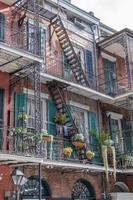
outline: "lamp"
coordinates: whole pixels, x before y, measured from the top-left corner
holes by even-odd
[[[11,177],[12,175],[12,178],[13,182],[16,187],[16,200],[19,200],[19,187],[26,183],[27,181],[27,179],[24,175],[24,173],[16,168],[15,167],[14,172],[13,170]]]

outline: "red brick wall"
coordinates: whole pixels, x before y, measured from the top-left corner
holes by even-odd
[[[4,121],[3,127],[4,127],[3,137],[4,135],[3,145],[4,143],[3,147],[5,147],[6,141],[7,125],[7,114],[9,107],[8,103],[9,93],[9,89],[8,91],[9,87],[9,75],[6,73],[4,73],[0,72],[0,88],[3,89],[4,89],[4,117],[3,115],[4,119],[3,121]]]
[[[52,193],[52,197],[54,198],[58,197],[71,198],[72,191],[74,183],[80,179],[84,179],[88,181],[92,186],[94,189],[96,193],[96,199],[99,200],[101,196],[102,189],[101,184],[101,175],[97,173],[98,174],[88,173],[88,174],[84,172],[75,172],[70,170],[63,171],[58,169],[52,168],[54,169],[49,169],[43,168],[42,171],[42,178],[44,178],[48,183],[51,189]],[[24,173],[29,177],[34,175],[38,175],[38,168],[37,166],[35,167],[25,167],[24,169]]]

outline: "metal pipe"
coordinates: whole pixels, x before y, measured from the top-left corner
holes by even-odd
[[[42,189],[41,176],[41,164],[39,164],[39,200],[43,199],[42,198],[42,190],[41,187]]]

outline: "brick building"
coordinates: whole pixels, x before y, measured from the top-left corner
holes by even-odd
[[[91,12],[88,13],[73,5],[70,1],[56,0],[1,0],[0,3],[0,199],[14,200],[17,188],[21,200],[36,199],[44,199],[67,200],[71,199],[92,200],[112,199],[133,199],[133,138],[132,123],[133,115],[132,68],[133,32],[127,28],[118,32],[100,22],[100,20]],[[18,188],[14,184],[12,178],[12,172],[18,169],[27,177],[27,181]],[[94,157],[89,159],[87,155],[88,150]],[[116,167],[112,168],[115,162]],[[114,149],[113,153],[109,149]],[[114,160],[114,151],[116,155]]]

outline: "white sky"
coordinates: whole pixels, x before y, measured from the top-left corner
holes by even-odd
[[[133,0],[72,0],[72,3],[81,8],[87,11],[87,12],[92,11],[94,12],[95,16],[99,18],[101,21],[102,22],[111,27],[117,30],[119,30],[125,28],[129,28],[133,30]]]

